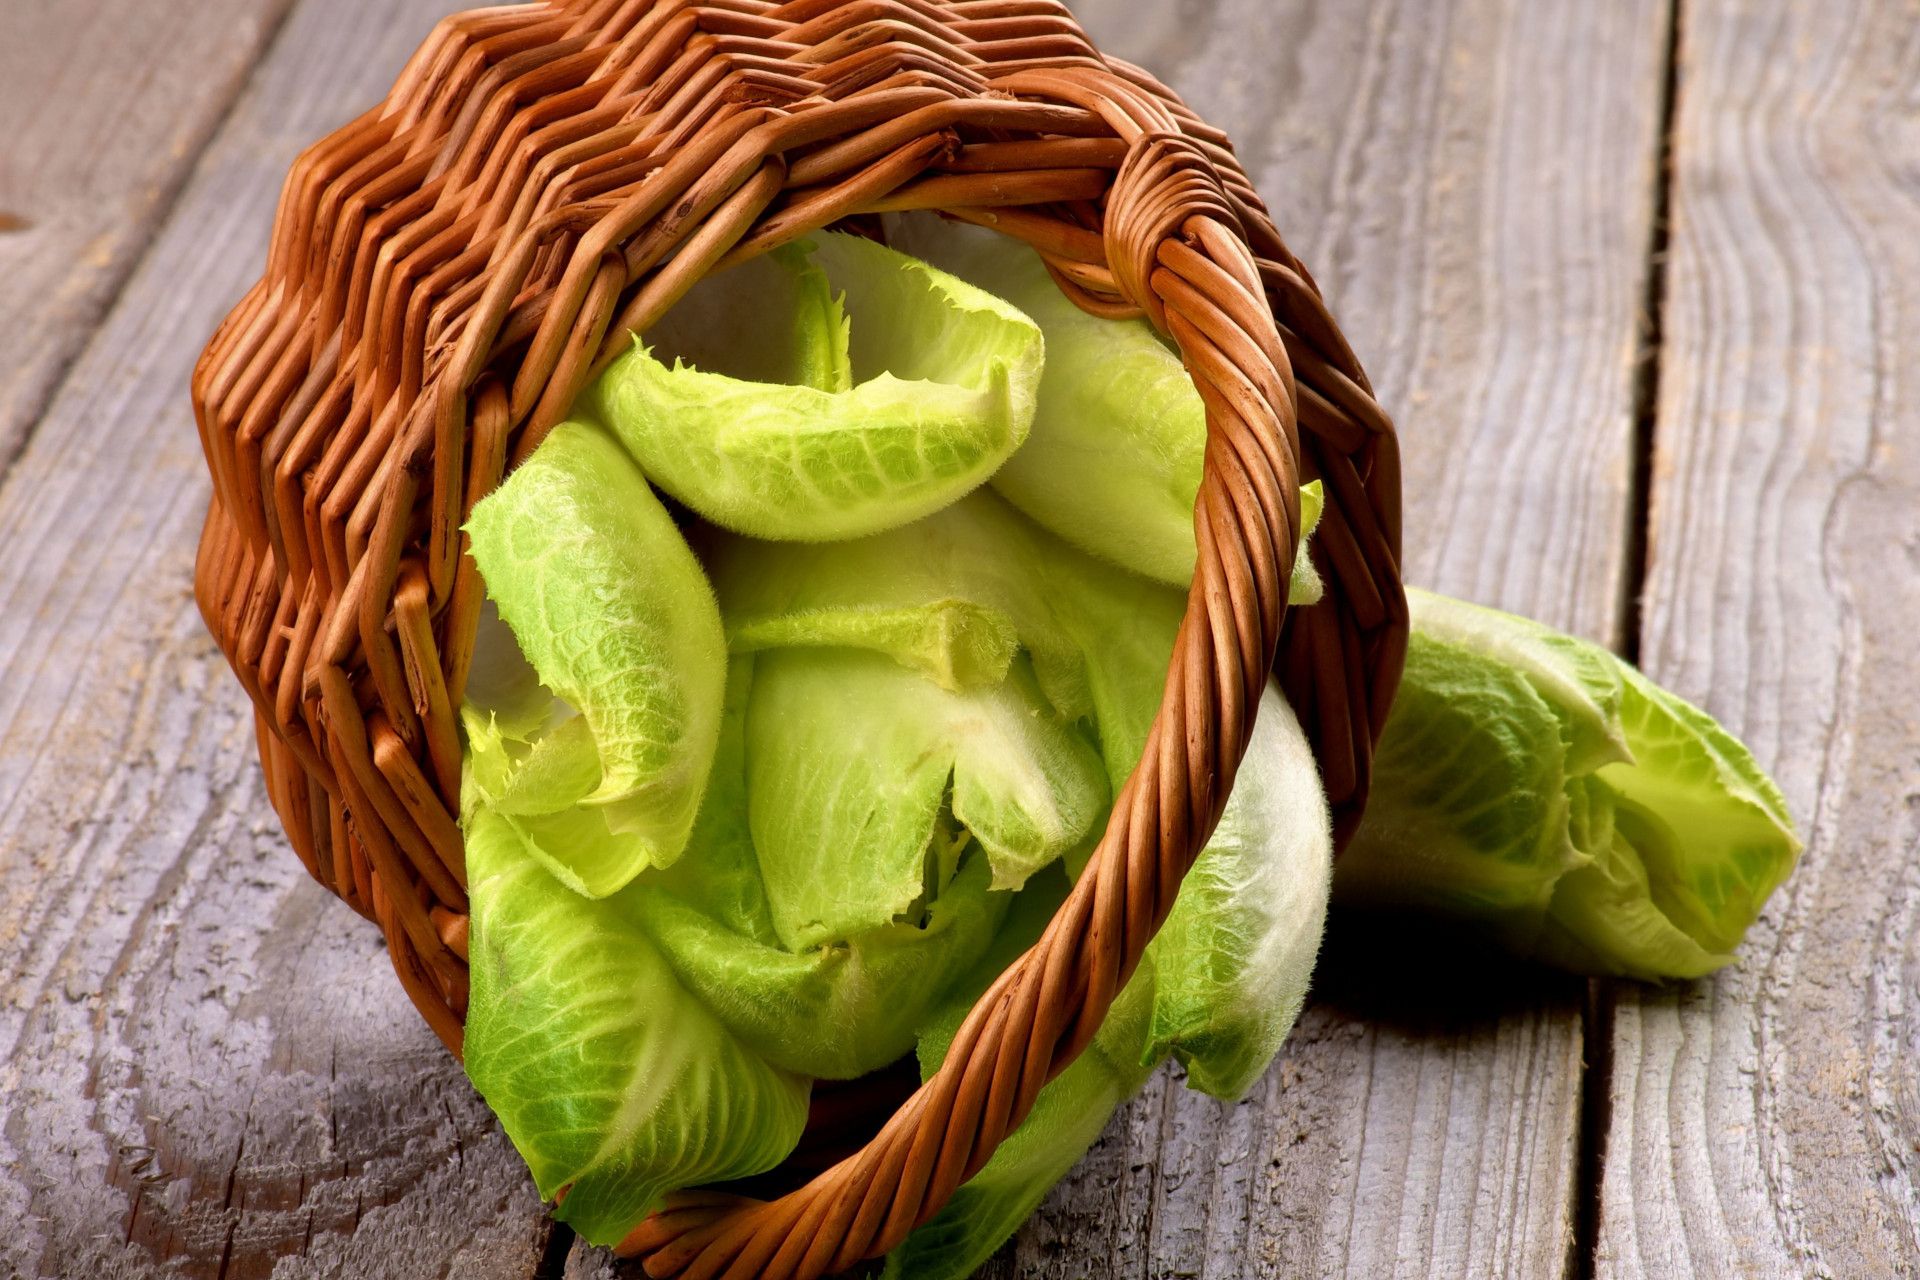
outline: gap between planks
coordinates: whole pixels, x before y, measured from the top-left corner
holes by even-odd
[[[1920,347],[1920,131],[1920,11],[1912,0],[1831,0],[1817,5],[1688,0],[1678,114],[1673,233],[1643,641],[1647,669],[1741,735],[1778,782],[1808,841],[1803,859],[1749,932],[1737,964],[1701,982],[1662,989],[1621,987],[1614,1003],[1614,1074],[1597,1271],[1611,1280],[1666,1276],[1920,1277],[1920,721],[1920,674],[1913,657],[1920,616],[1920,395],[1912,353]]]
[[[1648,558],[1655,440],[1664,340],[1675,140],[1685,0],[1669,0],[1652,194],[1632,404],[1632,470],[1628,495],[1627,548],[1621,583],[1618,630],[1620,653],[1629,662],[1639,664]],[[1611,1116],[1614,979],[1592,979],[1583,1005],[1581,1101],[1578,1135],[1575,1212],[1567,1271],[1570,1280],[1595,1280],[1603,1209],[1602,1186]]]

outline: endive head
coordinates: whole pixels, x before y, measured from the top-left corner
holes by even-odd
[[[1365,821],[1336,870],[1342,900],[1423,907],[1485,920],[1520,949],[1579,971],[1647,978],[1695,978],[1724,965],[1770,894],[1792,869],[1801,847],[1781,796],[1744,747],[1703,712],[1661,689],[1608,651],[1519,617],[1422,592],[1408,592],[1415,625],[1405,678],[1376,757],[1376,787]]]

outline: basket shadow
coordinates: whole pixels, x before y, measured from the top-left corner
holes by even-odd
[[[1496,1024],[1508,1017],[1551,1010],[1580,1011],[1587,998],[1589,979],[1517,957],[1499,948],[1491,937],[1469,924],[1451,923],[1401,912],[1338,908],[1331,912],[1308,1003],[1348,1019],[1383,1025],[1405,1035],[1451,1035]]]
[[[639,1260],[617,1258],[609,1250],[588,1245],[583,1241],[574,1240],[565,1256],[564,1270],[554,1274],[554,1280],[652,1280]],[[883,1262],[876,1260],[853,1270],[826,1278],[826,1280],[876,1280],[883,1268]],[[538,1280],[545,1280],[550,1273],[542,1270]]]

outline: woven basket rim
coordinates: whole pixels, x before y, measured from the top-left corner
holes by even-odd
[[[1206,407],[1210,447],[1195,516],[1199,559],[1159,715],[1092,860],[1045,933],[981,998],[937,1071],[861,1150],[774,1200],[689,1192],[639,1226],[623,1245],[655,1275],[817,1277],[883,1253],[936,1211],[1026,1114],[1040,1089],[1089,1043],[1216,823],[1269,675],[1277,678],[1314,743],[1342,842],[1364,806],[1370,760],[1399,676],[1408,624],[1399,571],[1399,469],[1394,431],[1307,271],[1288,251],[1225,138],[1139,67],[1102,56],[1058,0],[543,0],[451,15],[421,45],[383,102],[306,150],[288,175],[263,276],[216,331],[194,373],[193,401],[214,488],[195,572],[201,612],[252,700],[269,796],[310,874],[382,927],[402,986],[456,1054],[466,997],[466,884],[458,808],[461,750],[457,719],[483,593],[459,532],[468,510],[554,427],[631,331],[642,332],[703,275],[845,219],[923,208],[991,227],[1038,249],[1063,292],[1096,315],[1143,314],[1177,345]],[[1305,475],[1324,481],[1329,503],[1312,551],[1329,588],[1321,606],[1289,616],[1285,596]]]

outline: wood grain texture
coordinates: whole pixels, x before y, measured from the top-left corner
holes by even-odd
[[[1409,580],[1532,615],[1604,641],[1616,641],[1630,511],[1634,370],[1651,210],[1667,8],[1654,0],[1620,4],[1399,0],[1350,5],[1231,0],[1158,7],[1084,0],[1076,9],[1109,50],[1147,64],[1232,135],[1291,244],[1312,267],[1404,435]],[[1249,1101],[1227,1107],[1188,1092],[1167,1072],[1129,1109],[989,1273],[1000,1280],[1080,1277],[1555,1276],[1570,1260],[1578,1146],[1583,983],[1457,956],[1458,941],[1370,938],[1366,919],[1336,916],[1313,1002],[1273,1071]]]
[[[203,158],[161,234],[71,372],[0,493],[0,933],[0,1277],[440,1277],[521,1280],[535,1272],[548,1230],[523,1166],[395,982],[378,933],[305,878],[272,817],[260,784],[247,702],[201,625],[190,594],[192,558],[209,491],[185,392],[197,348],[260,265],[280,181],[297,148],[376,98],[448,0],[305,0]]]
[[[21,439],[155,232],[159,220],[217,123],[239,93],[263,43],[284,17],[291,0],[204,0],[188,3],[131,0],[14,0],[6,6],[0,44],[0,305],[0,472],[17,453]]]
[[[1735,969],[1686,989],[1619,991],[1597,1272],[1605,1277],[1880,1277],[1920,1275],[1920,778],[1920,363],[1920,8],[1907,0],[1784,5],[1748,0],[1691,0],[1683,24],[1670,275],[1657,429],[1643,656],[1650,673],[1719,715],[1777,775],[1811,847],[1750,938]]]

